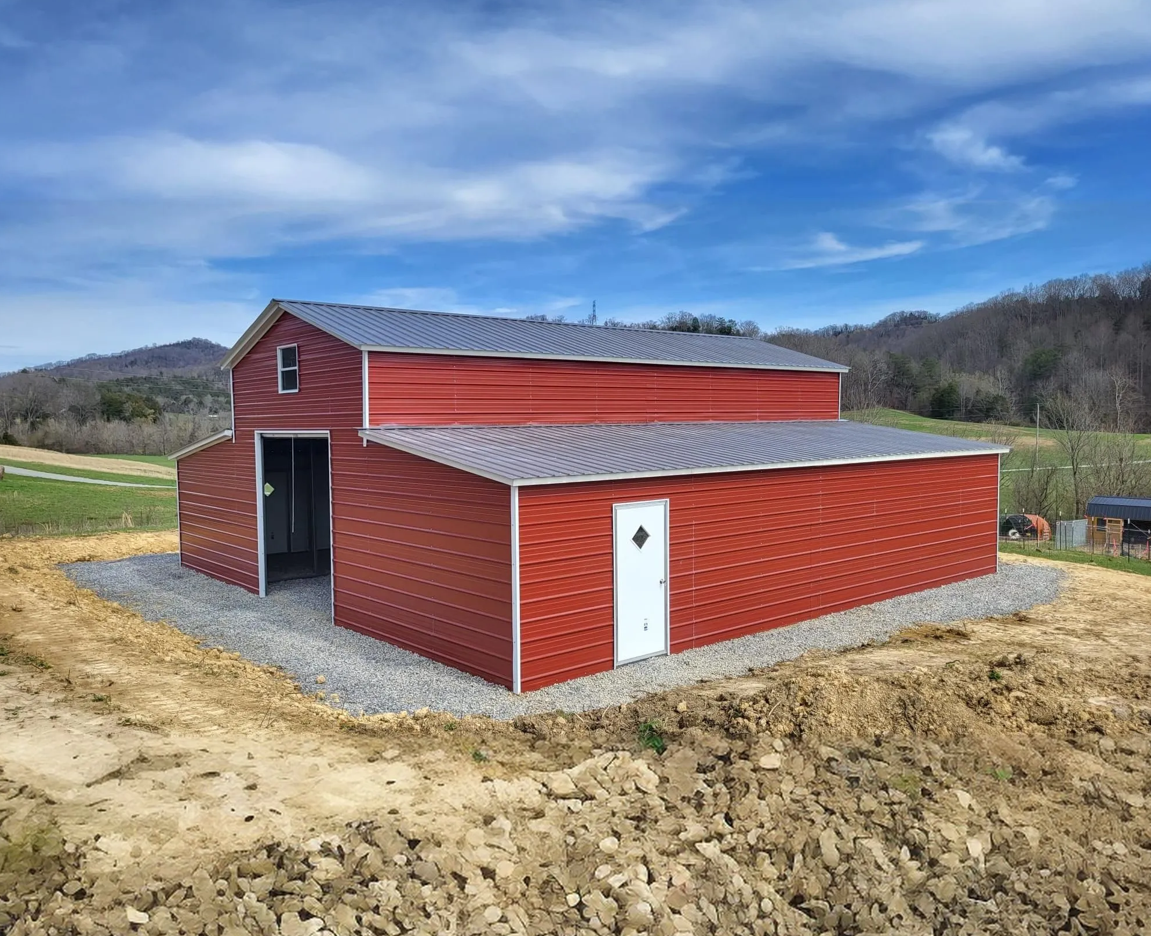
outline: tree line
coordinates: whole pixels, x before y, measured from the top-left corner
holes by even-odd
[[[885,406],[948,419],[1027,424],[1036,420],[1055,429],[1070,404],[1099,428],[1120,432],[1145,429],[1149,426],[1147,409],[1151,380],[1151,264],[1121,272],[1059,279],[999,295],[943,315],[919,311],[895,313],[870,326],[840,325],[811,330],[782,329],[766,336],[774,343],[848,365],[851,369],[844,382],[844,408],[850,410]]]
[[[230,400],[226,392],[195,378],[132,377],[109,381],[92,381],[81,378],[60,377],[43,371],[27,370],[0,377],[0,443],[46,448],[77,453],[104,454],[166,454],[212,432],[230,426]]]

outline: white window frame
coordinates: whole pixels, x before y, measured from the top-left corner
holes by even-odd
[[[298,393],[300,384],[299,363],[299,356],[298,345],[294,344],[277,347],[277,384],[279,393],[283,394],[290,393]],[[284,367],[283,362],[283,351],[289,348],[295,349],[295,367]],[[285,389],[283,383],[283,374],[289,371],[294,371],[296,376],[296,387],[293,389]]]

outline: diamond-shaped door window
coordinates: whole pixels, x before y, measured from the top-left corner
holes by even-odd
[[[638,548],[642,549],[645,544],[650,537],[650,535],[641,524],[631,539]]]

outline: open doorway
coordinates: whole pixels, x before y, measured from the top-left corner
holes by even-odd
[[[331,570],[331,514],[330,503],[329,442],[327,437],[269,434],[260,435],[262,475],[259,484],[262,498],[264,570],[266,584],[288,580],[329,575]]]

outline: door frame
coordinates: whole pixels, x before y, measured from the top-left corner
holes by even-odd
[[[324,438],[328,444],[329,518],[331,569],[330,573],[331,585],[331,614],[334,622],[334,532],[332,470],[331,430],[293,430],[271,429],[271,430],[254,430],[255,464],[257,507],[257,530],[259,597],[267,597],[266,557],[264,535],[265,519],[263,485],[263,439],[268,438]]]
[[[621,664],[619,657],[618,567],[616,561],[616,548],[618,529],[618,516],[621,508],[662,505],[664,514],[664,592],[665,650],[643,656],[630,658],[621,662],[625,665],[659,656],[670,655],[670,594],[671,590],[670,567],[670,503],[668,498],[614,503],[612,507],[612,526],[613,604],[613,668],[618,668]]]

